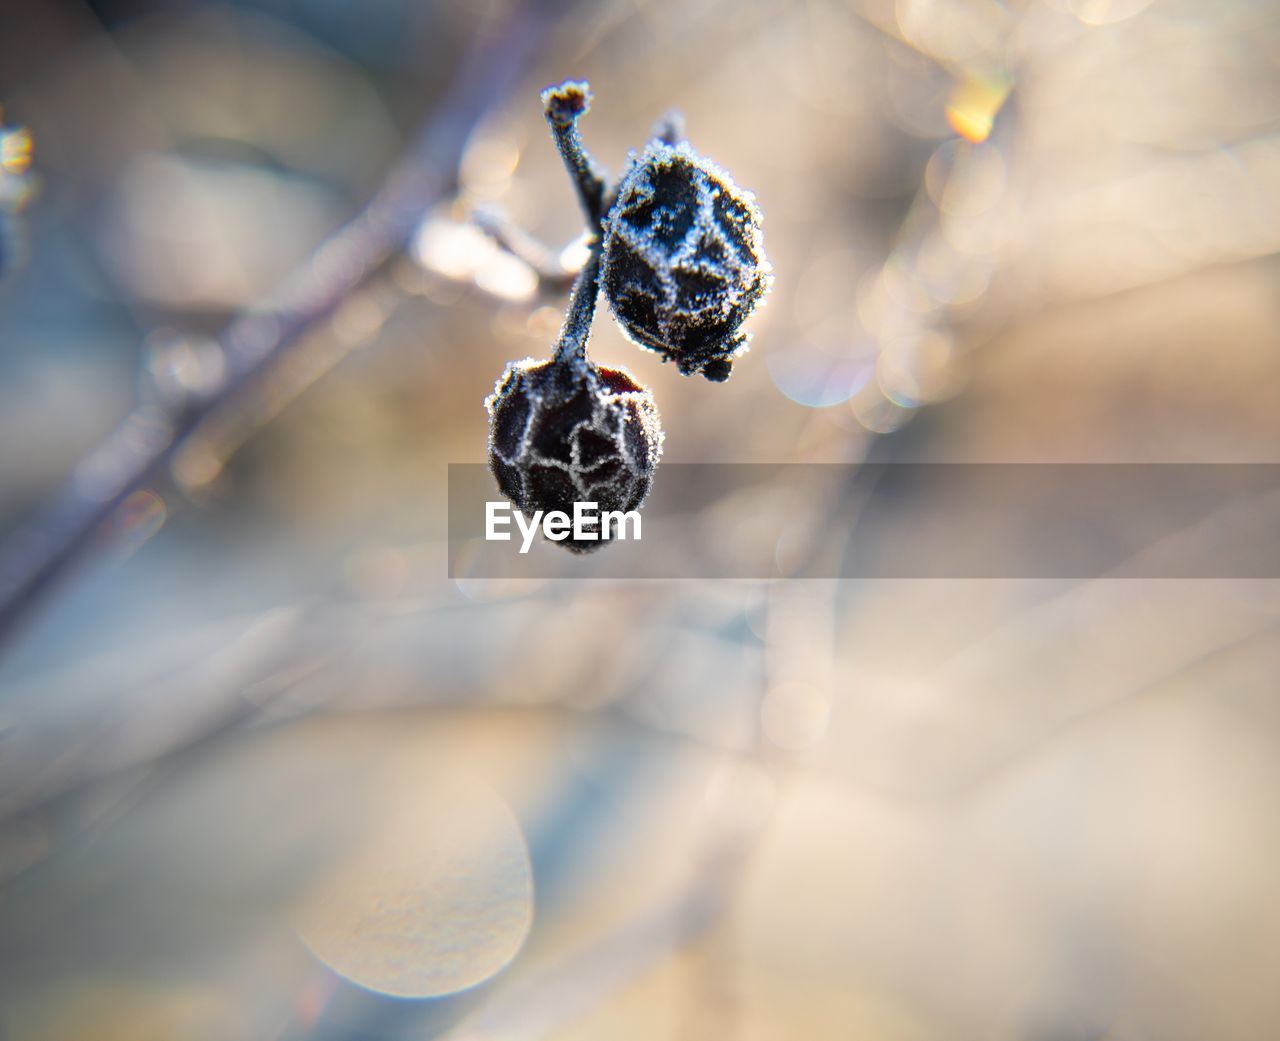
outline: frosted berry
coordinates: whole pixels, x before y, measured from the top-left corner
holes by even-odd
[[[770,288],[773,273],[762,249],[761,215],[751,194],[739,188],[727,173],[694,151],[687,143],[673,144],[656,138],[636,157],[618,185],[614,201],[604,221],[602,285],[614,315],[632,340],[675,361],[682,374],[701,373],[713,382],[728,379],[734,358],[746,350],[747,338],[739,329]]]
[[[575,502],[595,502],[599,510],[636,510],[646,498],[661,451],[662,435],[658,413],[650,393],[624,371],[599,367],[580,356],[540,361],[529,359],[509,364],[485,403],[490,418],[489,463],[501,491],[521,512],[560,510],[572,516]],[[576,552],[589,552],[605,542],[569,539],[559,543]]]
[[[571,515],[577,503],[594,502],[599,511],[632,511],[646,499],[661,452],[663,435],[652,395],[624,371],[599,367],[590,360],[587,349],[598,296],[603,290],[616,317],[633,340],[675,362],[683,374],[701,373],[713,382],[728,379],[734,358],[746,349],[747,338],[739,329],[772,285],[772,272],[762,248],[759,212],[751,195],[682,140],[683,122],[674,112],[663,120],[643,153],[631,156],[629,168],[613,192],[582,142],[577,123],[591,107],[588,84],[570,80],[542,91],[544,113],[586,219],[587,259],[575,280],[562,331],[549,360],[510,362],[485,402],[489,420],[488,462],[501,491],[524,513],[556,511]],[[564,271],[551,270],[539,251],[517,246],[519,239],[490,221],[488,229],[500,246],[522,256],[546,286],[561,283]],[[603,546],[603,540],[565,540],[561,544],[579,553]]]

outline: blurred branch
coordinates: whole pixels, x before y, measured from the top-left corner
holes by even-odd
[[[502,18],[479,32],[446,93],[434,107],[414,143],[364,210],[327,240],[272,297],[234,319],[217,340],[225,362],[220,383],[171,407],[141,402],[104,441],[78,465],[66,487],[0,548],[0,647],[12,639],[20,624],[97,540],[100,531],[132,493],[168,479],[175,455],[207,420],[221,416],[252,394],[311,329],[334,313],[347,296],[406,242],[425,211],[456,188],[458,167],[470,133],[481,120],[508,97],[569,5],[565,0],[518,3]]]
[[[493,209],[479,209],[472,214],[473,223],[503,250],[521,261],[537,275],[540,292],[546,295],[560,295],[568,292],[572,287],[579,270],[566,268],[547,246],[522,229],[503,214]]]
[[[81,668],[36,680],[32,689],[17,688],[18,700],[30,707],[13,715],[6,753],[0,760],[0,820],[69,797],[120,774],[149,766],[259,712],[307,674],[307,667],[320,659],[318,650],[306,657],[308,636],[318,641],[323,627],[313,622],[314,636],[305,629],[302,609],[284,606],[254,618],[215,625],[216,641],[209,650],[197,650],[200,641],[189,634],[170,634],[170,644],[179,646],[184,663],[175,667],[172,659],[140,668],[119,668],[125,658],[147,661],[148,651],[134,647]],[[72,690],[82,711],[66,714],[46,710],[50,693]],[[177,704],[171,694],[175,688],[185,692]]]

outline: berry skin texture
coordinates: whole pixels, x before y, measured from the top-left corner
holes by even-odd
[[[663,435],[653,397],[624,370],[601,368],[581,357],[538,361],[531,358],[509,364],[485,403],[490,419],[489,464],[501,491],[523,513],[558,510],[572,515],[575,502],[595,502],[600,511],[637,510],[647,497],[662,448]],[[586,553],[606,545],[606,540],[567,540],[558,543],[576,553]]]
[[[694,151],[687,143],[671,144],[655,139],[636,157],[618,185],[615,200],[604,222],[602,285],[613,314],[633,341],[674,361],[683,375],[700,373],[716,383],[728,378],[734,359],[747,349],[747,336],[738,330],[772,285],[772,269],[763,252],[760,213],[751,194],[739,188],[727,173]]]

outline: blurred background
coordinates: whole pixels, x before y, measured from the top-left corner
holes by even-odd
[[[730,383],[688,380],[629,345],[602,312],[591,350],[654,389],[673,462],[1280,462],[1280,9],[1265,0],[862,0],[665,2],[36,0],[7,6],[1,38],[0,527],[20,557],[60,496],[114,505],[60,581],[5,631],[0,666],[0,1038],[71,1039],[1017,1039],[1024,1041],[1273,1039],[1280,1028],[1280,639],[1280,588],[1265,580],[623,582],[446,578],[446,466],[485,459],[484,398],[508,359],[546,355],[564,306],[469,222],[475,207],[497,207],[573,259],[580,218],[537,102],[548,82],[588,77],[596,96],[583,136],[613,173],[667,108],[684,110],[692,143],[758,196],[777,282]],[[779,559],[841,547],[851,523],[840,503],[764,497],[687,519],[730,541],[749,509],[787,511],[796,523]],[[228,323],[271,311],[280,283],[303,287],[299,327],[261,325],[273,362],[243,382]],[[159,446],[158,464],[112,501],[100,464]],[[1228,501],[1187,537],[1225,539],[1259,504]],[[390,183],[395,204],[324,244]]]

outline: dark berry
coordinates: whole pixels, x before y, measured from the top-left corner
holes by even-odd
[[[747,336],[738,330],[769,289],[773,274],[762,249],[761,216],[752,196],[738,187],[727,173],[694,151],[686,142],[674,145],[654,139],[633,162],[617,187],[616,198],[604,221],[602,285],[614,314],[631,339],[675,362],[683,374],[701,373],[713,382],[728,379],[733,359],[746,350]]]
[[[490,419],[489,457],[491,469],[503,494],[523,513],[561,511],[572,516],[575,502],[595,502],[599,511],[630,511],[639,508],[648,494],[661,451],[663,437],[657,410],[650,393],[623,370],[599,368],[581,356],[540,361],[529,359],[509,364],[485,403]],[[559,544],[582,554],[598,548],[606,542],[568,538]]]

